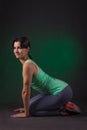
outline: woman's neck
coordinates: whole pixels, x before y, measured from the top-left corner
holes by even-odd
[[[26,57],[19,59],[22,64],[24,64],[24,62],[28,59],[30,59],[28,55],[27,57]]]

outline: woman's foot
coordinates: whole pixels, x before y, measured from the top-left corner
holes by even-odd
[[[75,104],[71,102],[67,102],[64,106],[60,111],[60,115],[65,116],[70,115],[74,115],[82,113],[81,112],[80,108]]]

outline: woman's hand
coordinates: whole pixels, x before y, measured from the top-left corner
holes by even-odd
[[[13,110],[15,111],[13,112],[19,112],[20,113],[24,112],[24,108],[18,108]]]
[[[11,115],[12,118],[25,118],[30,116],[28,115],[27,115],[23,112],[21,113]]]
[[[19,112],[16,114],[11,115],[12,118],[22,118],[29,117],[29,115],[26,115],[24,109],[25,108],[18,108],[13,110],[15,111],[13,112]]]

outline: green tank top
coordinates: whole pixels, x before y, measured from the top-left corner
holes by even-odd
[[[36,76],[33,77],[31,87],[37,91],[41,93],[50,94],[55,95],[62,91],[64,88],[68,86],[69,85],[65,82],[61,80],[54,78],[50,76],[41,69],[35,62],[30,59],[29,59],[24,62],[30,62],[34,63],[37,67],[38,68],[38,72]]]

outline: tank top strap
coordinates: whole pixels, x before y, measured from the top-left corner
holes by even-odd
[[[27,59],[25,62],[25,63],[29,62],[33,62],[32,61],[31,59]]]

